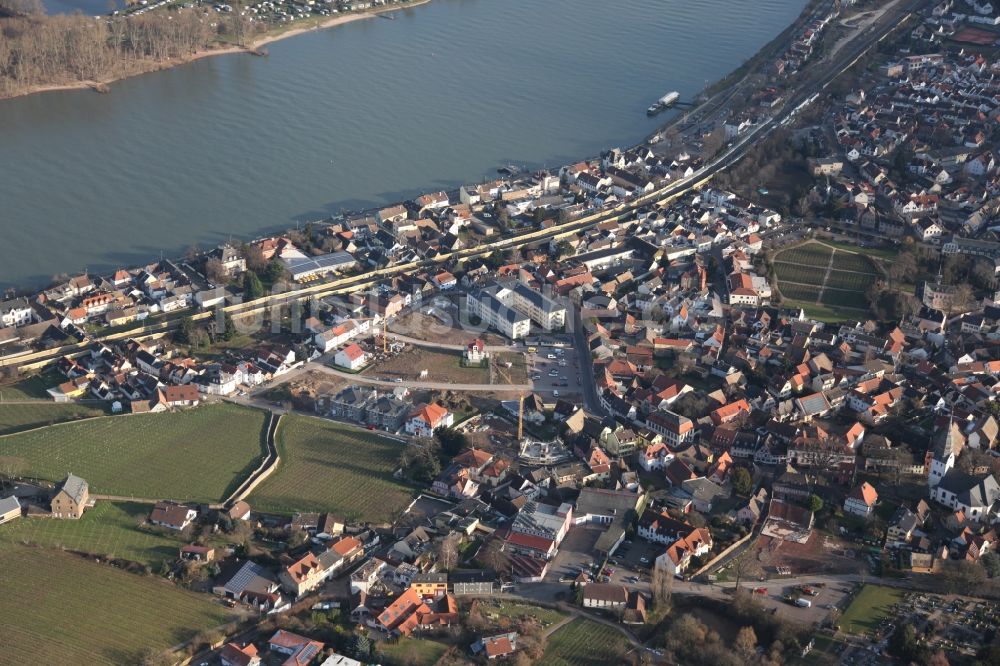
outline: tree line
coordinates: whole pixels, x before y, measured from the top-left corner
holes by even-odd
[[[198,8],[153,12],[141,16],[100,18],[86,17],[81,14],[49,16],[24,9],[30,6],[29,0],[16,0],[18,9],[11,9],[14,5],[0,5],[0,97],[14,96],[49,86],[58,86],[91,81],[105,82],[157,69],[166,61],[189,57],[208,48],[221,34],[243,36],[236,42],[243,43],[249,36],[245,19],[236,12],[225,16],[207,16]]]

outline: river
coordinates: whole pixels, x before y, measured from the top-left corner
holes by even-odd
[[[61,272],[105,271],[179,253],[193,244],[206,249],[231,237],[244,238],[349,209],[389,203],[418,193],[492,177],[503,163],[551,167],[639,141],[656,127],[644,109],[665,92],[677,89],[685,100],[738,66],[795,19],[806,0],[617,0],[434,0],[430,4],[393,13],[396,20],[368,19],[272,43],[268,59],[239,54],[215,57],[113,84],[109,95],[73,90],[0,101],[0,285],[40,285]]]

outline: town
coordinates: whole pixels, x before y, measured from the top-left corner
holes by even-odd
[[[102,274],[64,275],[42,290],[8,293],[0,308],[0,592],[19,611],[7,620],[15,648],[58,664],[70,652],[80,663],[291,664],[637,663],[999,664],[1000,402],[1000,290],[1000,132],[1000,8],[970,0],[897,3],[818,3],[783,46],[736,85],[749,93],[741,106],[708,103],[646,142],[555,169],[520,171],[372,210],[340,215],[281,233]],[[67,612],[86,620],[54,637],[48,625]],[[33,601],[40,592],[62,600],[58,609]]]

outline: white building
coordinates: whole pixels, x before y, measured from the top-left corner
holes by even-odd
[[[845,512],[866,518],[870,517],[874,509],[878,496],[876,490],[869,483],[865,482],[856,488],[846,497],[843,508]]]
[[[367,355],[361,347],[356,343],[351,343],[336,353],[334,360],[335,364],[353,371],[359,369],[365,365],[367,361]]]
[[[0,328],[26,325],[32,321],[33,311],[26,297],[8,300],[0,303]]]
[[[976,522],[980,522],[995,515],[994,505],[1000,500],[1000,485],[992,474],[984,477],[974,477],[965,474],[956,469],[951,469],[931,491],[931,499],[956,511],[960,509],[964,511],[966,518]]]
[[[494,295],[493,289],[486,289],[468,293],[466,301],[469,315],[479,318],[484,325],[499,331],[512,340],[526,337],[530,331],[531,322],[530,318],[505,304]]]
[[[436,404],[425,404],[416,408],[409,416],[405,424],[405,430],[407,434],[423,437],[429,437],[433,435],[434,430],[440,427],[450,427],[454,421],[454,415],[444,407]]]

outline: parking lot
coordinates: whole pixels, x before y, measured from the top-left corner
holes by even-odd
[[[578,355],[571,349],[552,347],[537,347],[535,353],[527,352],[527,371],[534,391],[551,395],[556,398],[570,396],[578,396],[580,392],[580,373]]]

